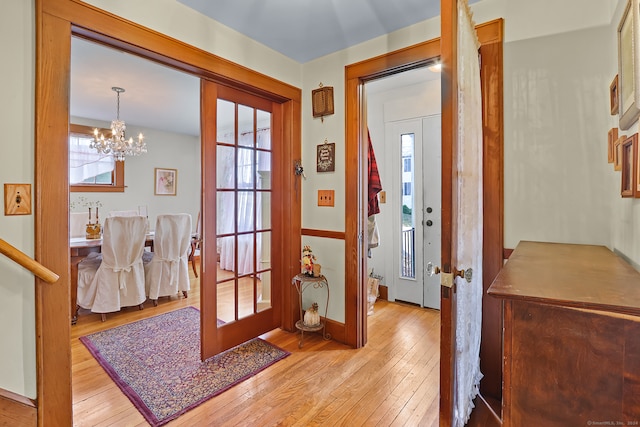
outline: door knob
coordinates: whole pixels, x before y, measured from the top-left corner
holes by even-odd
[[[463,278],[469,283],[471,282],[473,273],[472,268],[469,268],[465,270],[453,270],[455,271],[454,276],[458,277]]]
[[[439,267],[440,266],[436,266],[431,262],[429,262],[426,267],[426,271],[427,275],[431,277],[440,273],[441,271]]]

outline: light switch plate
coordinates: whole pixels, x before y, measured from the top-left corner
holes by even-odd
[[[318,190],[318,206],[324,206],[333,207],[335,202],[335,194],[334,190]]]
[[[5,214],[6,216],[13,215],[31,215],[31,184],[11,184],[5,183],[4,186]]]
[[[380,191],[379,196],[379,201],[381,204],[385,204],[386,202],[386,191]]]

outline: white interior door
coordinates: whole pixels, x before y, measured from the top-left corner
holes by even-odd
[[[393,177],[392,205],[393,209],[393,279],[395,300],[407,302],[421,306],[440,309],[440,286],[439,279],[424,274],[425,261],[440,260],[441,212],[441,124],[440,114],[427,117],[388,123],[386,139],[392,150],[393,165],[392,169]]]
[[[426,117],[422,120],[423,134],[422,188],[423,194],[423,266],[430,262],[438,263],[441,257],[441,204],[442,200],[441,195],[441,114]],[[440,310],[440,278],[424,274],[423,285],[423,306]]]

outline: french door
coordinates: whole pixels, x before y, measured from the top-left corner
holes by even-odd
[[[201,283],[202,295],[202,358],[207,358],[280,326],[280,290],[272,284],[285,280],[277,262],[272,264],[271,259],[283,235],[281,222],[271,219],[283,217],[278,212],[279,189],[284,187],[275,166],[282,155],[279,109],[272,101],[241,91],[203,80],[202,86],[203,172],[203,227],[204,241]]]

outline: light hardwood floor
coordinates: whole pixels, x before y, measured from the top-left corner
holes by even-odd
[[[439,312],[378,300],[369,321],[368,344],[363,348],[355,350],[333,341],[325,341],[317,334],[305,333],[304,348],[298,349],[298,334],[277,330],[264,334],[262,338],[292,353],[290,356],[172,421],[168,426],[375,426],[438,426],[439,348]],[[199,280],[192,277],[192,289],[187,299],[177,297],[161,298],[157,307],[147,302],[144,310],[132,308],[108,315],[106,323],[101,322],[99,315],[81,312],[76,326],[72,327],[72,373],[74,426],[147,426],[145,420],[79,341],[80,336],[190,305],[199,306]]]

